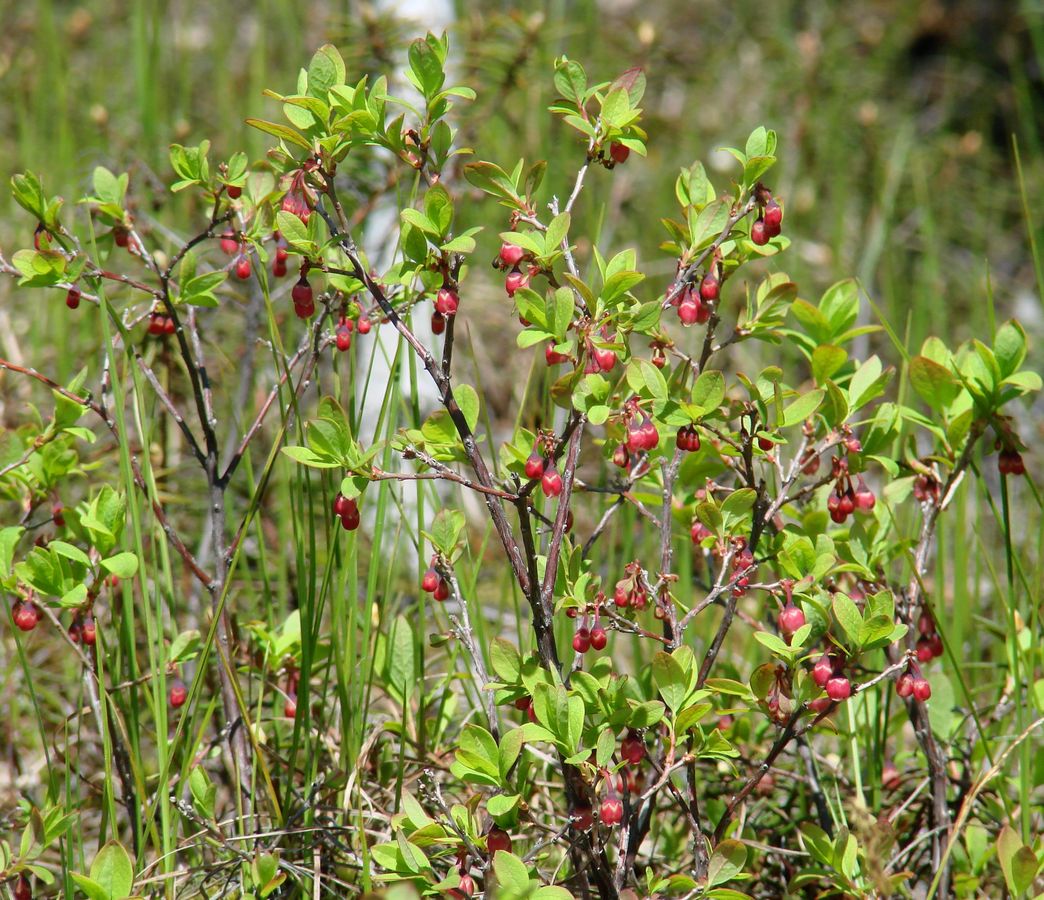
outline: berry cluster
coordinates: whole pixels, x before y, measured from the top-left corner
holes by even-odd
[[[700,450],[701,442],[698,432],[694,425],[690,424],[679,429],[676,439],[676,445],[678,449],[688,452],[696,452]]]
[[[174,319],[159,309],[153,309],[149,315],[149,321],[147,329],[148,334],[155,336],[160,336],[174,334],[176,330]]]
[[[332,506],[334,515],[340,518],[342,528],[349,531],[354,531],[359,527],[360,521],[360,514],[356,500],[347,497],[339,492],[335,498]]]
[[[873,492],[866,484],[861,475],[857,477],[857,482],[853,485],[846,460],[834,457],[833,461],[836,480],[834,488],[828,498],[827,507],[831,520],[837,524],[841,524],[856,511],[869,512],[873,510],[876,504],[876,498]],[[856,453],[860,448],[858,440],[849,439],[849,449]]]
[[[593,623],[589,628],[587,615],[585,615],[576,631],[572,643],[573,648],[577,653],[584,654],[590,650],[601,651],[606,647],[608,639],[607,631],[600,623],[598,604],[596,604]]]
[[[810,707],[817,712],[821,712],[828,707],[829,701],[838,702],[844,701],[851,696],[852,688],[851,683],[848,678],[844,676],[844,657],[836,651],[828,650],[822,654],[813,667],[812,676],[815,683],[826,691],[827,698],[821,698],[810,703]],[[828,698],[826,703],[820,702]]]
[[[551,455],[554,449],[553,437],[545,435],[538,435],[530,455],[526,461],[524,469],[526,477],[530,479],[540,479],[542,491],[547,498],[559,497],[563,488],[562,478],[556,467]]]
[[[906,671],[897,679],[896,690],[899,697],[906,699],[912,697],[918,701],[924,702],[931,698],[931,687],[929,682],[924,678],[916,664],[911,662]]]
[[[421,586],[423,591],[432,594],[435,600],[441,602],[446,600],[450,595],[450,582],[439,573],[437,566],[438,560],[437,555],[432,557],[428,568],[422,577]]]
[[[783,214],[782,208],[774,198],[769,190],[759,183],[754,189],[759,211],[759,215],[752,225],[750,233],[752,242],[760,247],[767,244],[770,239],[778,236],[781,232],[781,225]]]
[[[626,577],[616,583],[613,596],[614,604],[619,608],[632,608],[640,611],[647,606],[649,597],[645,584],[642,570],[639,562],[635,561],[628,564],[625,568]]]
[[[68,632],[69,638],[76,643],[82,642],[85,646],[92,646],[96,644],[97,634],[96,622],[90,612],[85,613],[77,613],[69,627]]]
[[[917,641],[915,650],[919,661],[926,664],[935,658],[942,657],[944,650],[942,640],[937,630],[933,616],[928,609],[923,609],[919,617],[917,625],[920,636]]]

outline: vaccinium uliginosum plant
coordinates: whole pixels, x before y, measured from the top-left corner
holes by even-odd
[[[770,189],[777,135],[758,127],[738,150],[730,184],[713,186],[700,162],[680,172],[662,250],[674,277],[646,277],[635,252],[593,245],[573,224],[585,186],[645,157],[641,70],[594,85],[576,60],[556,63],[554,113],[576,136],[576,170],[568,177],[487,149],[498,161],[466,161],[446,114],[473,91],[445,85],[446,39],[430,36],[411,45],[407,74],[423,101],[417,106],[389,96],[384,79],[351,78],[334,47],[321,48],[282,105],[286,122],[250,121],[276,141],[265,162],[209,162],[209,145],[171,148],[175,191],[193,192],[210,212],[195,236],[175,246],[135,220],[127,176],[97,169],[82,224],[29,173],[13,178],[14,197],[38,222],[35,244],[0,263],[23,286],[61,295],[72,316],[100,308],[106,364],[63,387],[30,367],[0,359],[0,367],[46,384],[55,394],[55,414],[14,434],[20,449],[0,473],[6,496],[25,510],[21,523],[0,531],[0,570],[14,626],[28,633],[42,621],[77,645],[95,692],[112,688],[105,629],[128,626],[128,609],[151,590],[126,588],[119,615],[107,574],[138,583],[142,545],[120,552],[126,500],[111,488],[90,489],[76,506],[56,505],[65,480],[83,469],[76,444],[95,436],[78,421],[90,412],[119,449],[138,516],[150,520],[210,601],[209,612],[177,633],[146,603],[147,628],[172,639],[150,678],[133,682],[148,698],[160,736],[213,669],[223,718],[215,741],[228,749],[236,830],[257,835],[254,814],[282,826],[291,821],[250,698],[271,697],[277,727],[302,742],[339,721],[324,708],[348,704],[351,685],[329,682],[343,624],[314,609],[237,633],[228,612],[245,535],[264,498],[274,454],[245,504],[229,492],[250,445],[268,438],[298,465],[319,470],[329,545],[356,541],[374,482],[437,481],[481,500],[514,589],[528,608],[528,633],[484,643],[473,617],[494,582],[474,574],[478,524],[450,505],[414,535],[430,561],[413,595],[437,630],[432,642],[467,661],[468,695],[480,700],[470,720],[417,706],[414,626],[401,616],[375,642],[389,680],[368,703],[402,714],[398,810],[390,826],[352,790],[385,790],[388,772],[342,750],[349,814],[337,843],[312,845],[354,887],[363,850],[381,882],[407,881],[427,895],[504,897],[739,896],[744,879],[865,897],[921,876],[948,892],[953,796],[947,749],[928,719],[932,660],[945,652],[945,602],[926,584],[936,523],[988,433],[996,437],[1004,476],[1023,472],[1019,441],[1002,410],[1041,381],[1022,368],[1026,341],[1017,322],[952,351],[933,338],[903,364],[916,396],[889,400],[894,369],[851,354],[855,337],[878,329],[859,325],[860,286],[843,280],[812,303],[774,262],[790,243],[783,200]],[[930,784],[893,825],[893,840],[912,847],[902,866],[886,868],[822,795],[814,776],[780,786],[772,772],[855,721],[845,710],[886,702],[892,684],[917,741],[906,763]],[[351,395],[307,407],[320,365],[376,326],[396,331],[401,356],[434,386],[442,408],[364,446]],[[546,367],[544,408],[536,422],[522,422],[492,456],[482,394],[456,373],[459,324],[475,303],[496,303],[520,350]],[[227,452],[206,367],[208,321],[247,290],[264,299],[280,378]],[[156,399],[199,469],[210,547],[197,551],[160,493],[123,407],[127,394]],[[203,765],[180,759],[181,727],[144,796],[126,772],[120,800],[146,820],[157,811],[216,829],[215,790]],[[377,148],[397,178],[414,180],[393,264],[377,273],[358,242],[358,186]],[[287,848],[269,836],[240,877],[263,891],[289,877],[310,892],[312,850],[287,872],[272,861]],[[483,293],[478,232],[496,249],[497,300]],[[785,840],[812,862],[790,865],[747,847]],[[485,195],[481,227],[459,228],[461,198]],[[755,804],[777,794],[805,812],[789,819]],[[758,658],[749,664],[728,649],[752,635]],[[166,804],[180,766],[191,793]],[[407,723],[434,715],[431,735],[419,739]],[[638,529],[624,542],[612,527],[626,516]],[[263,427],[273,406],[284,424],[272,434]],[[757,357],[756,344],[768,350],[766,367],[737,363]],[[323,805],[320,779],[302,806]],[[413,324],[430,319],[433,342],[421,337]],[[902,779],[879,760],[889,790]],[[540,193],[546,177],[565,200]],[[308,700],[323,690],[322,712]]]

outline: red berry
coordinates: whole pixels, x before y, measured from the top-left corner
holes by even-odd
[[[679,318],[684,326],[690,326],[699,322],[702,307],[700,303],[692,294],[685,296],[678,307],[678,312]]]
[[[677,435],[676,442],[678,448],[687,452],[695,452],[699,451],[701,444],[699,434],[695,426],[690,424],[680,429]]]
[[[621,742],[620,750],[622,758],[632,765],[639,765],[645,757],[646,753],[645,744],[638,732],[630,728]]]
[[[607,644],[608,639],[606,630],[598,624],[590,631],[590,644],[591,648],[597,651],[603,650]]]
[[[119,225],[114,227],[112,232],[115,244],[119,247],[125,248],[129,245],[130,235],[130,231],[124,226]]]
[[[611,160],[616,164],[622,164],[627,160],[631,152],[628,147],[618,142],[613,141],[610,145],[609,151]]]
[[[245,280],[249,278],[251,273],[251,265],[249,257],[243,254],[235,266],[235,275],[241,280]]]
[[[577,630],[572,642],[573,649],[578,653],[584,654],[589,650],[591,645],[589,628],[582,627]]]
[[[763,217],[766,228],[771,237],[779,234],[781,230],[781,224],[783,213],[782,209],[775,199],[768,201],[764,211]]]
[[[614,825],[618,824],[622,821],[624,812],[622,803],[618,797],[609,797],[602,801],[600,812],[601,821],[605,824],[610,825]]]
[[[826,683],[826,692],[829,698],[834,701],[843,701],[851,696],[851,683],[846,677],[840,676],[834,676]]]
[[[912,691],[914,696],[918,701],[925,702],[931,697],[931,687],[928,681],[923,678],[914,678],[912,686]]]
[[[630,605],[630,597],[631,591],[630,586],[630,582],[626,580],[622,580],[616,583],[614,594],[614,602],[617,607],[624,608]]]
[[[701,299],[706,302],[712,302],[718,299],[720,292],[720,283],[717,277],[709,272],[701,281],[699,290]]]
[[[221,234],[220,245],[221,250],[227,255],[232,256],[239,250],[239,244],[233,231],[229,230]]]
[[[512,702],[515,708],[521,711],[528,709],[532,703],[532,699],[529,695],[525,695]]]
[[[340,517],[347,513],[351,507],[349,499],[339,491],[332,505],[333,514],[338,517]]]
[[[487,849],[490,855],[498,851],[502,851],[510,853],[512,848],[512,842],[509,834],[505,831],[497,826],[493,826],[486,836]]]
[[[520,263],[526,253],[520,246],[505,242],[503,242],[499,252],[499,259],[506,267],[515,267]]]
[[[627,469],[630,467],[630,457],[626,447],[624,444],[620,444],[615,449],[612,459],[613,463],[620,468]]]
[[[641,432],[644,450],[652,450],[657,446],[659,441],[659,433],[653,421],[647,416],[643,422],[641,428]]]
[[[80,304],[81,292],[77,287],[71,287],[68,291],[66,297],[66,304],[69,309],[77,309]]]
[[[695,544],[702,544],[702,541],[713,535],[710,529],[700,521],[693,521],[690,531],[691,540]]]
[[[806,453],[802,460],[802,470],[803,474],[811,476],[818,472],[820,465],[820,458],[818,454],[812,454]]]
[[[823,653],[822,655],[813,666],[813,679],[820,688],[825,687],[833,676],[834,672],[834,663],[828,653]]]
[[[525,473],[527,478],[532,479],[541,478],[544,474],[546,468],[547,462],[540,453],[534,449],[525,464]]]
[[[226,189],[227,196],[231,199],[238,199],[242,194],[242,187],[237,185],[228,185]]]
[[[774,444],[772,440],[766,437],[762,437],[758,436],[757,442],[760,449],[765,452],[770,452],[774,448]]]
[[[436,601],[442,602],[449,598],[450,594],[450,586],[447,580],[440,578],[434,592],[433,591],[433,596]]]
[[[421,584],[422,590],[428,593],[434,593],[438,587],[440,579],[435,569],[429,567],[425,572],[422,578]]]
[[[752,224],[750,234],[751,239],[754,244],[760,246],[766,245],[770,237],[766,229],[765,224],[763,219],[759,218]]]
[[[556,352],[554,349],[554,344],[550,343],[546,345],[545,352],[545,360],[547,365],[550,366],[565,362],[570,358],[567,354]]]
[[[446,320],[444,316],[436,310],[432,315],[431,324],[431,329],[434,335],[441,335],[445,330],[446,324]]]
[[[62,527],[65,525],[65,521],[63,513],[64,508],[61,502],[55,502],[52,506],[52,520],[57,527]]]
[[[832,702],[829,697],[819,697],[808,702],[808,707],[815,713],[821,713],[831,708]]]
[[[913,675],[908,672],[900,676],[896,683],[896,689],[898,696],[905,699],[911,696],[913,692],[914,679]]]
[[[345,352],[351,347],[351,331],[345,325],[341,325],[336,328],[335,340],[338,351]]]
[[[781,632],[786,635],[791,635],[801,628],[805,623],[805,617],[803,611],[792,603],[788,603],[779,614],[778,621],[779,627]]]
[[[615,351],[611,349],[606,349],[594,348],[592,355],[595,362],[602,371],[607,372],[611,371],[614,367],[617,361],[617,357]]]
[[[40,617],[40,613],[39,609],[33,601],[19,601],[13,608],[13,617],[15,625],[23,632],[27,632],[33,630],[39,622]]]
[[[471,875],[466,873],[461,875],[458,887],[450,892],[450,896],[463,897],[470,897],[474,895],[475,889],[475,882]]]
[[[361,315],[357,324],[359,334],[368,334],[372,328],[372,324],[369,318],[364,315]]]
[[[944,649],[941,637],[937,632],[928,638],[930,648],[934,657],[938,658],[942,656],[944,652]]]
[[[298,281],[294,286],[291,292],[291,296],[295,306],[308,306],[314,302],[314,294],[311,286],[306,276],[302,274]]]
[[[561,476],[553,464],[543,473],[541,485],[544,494],[547,498],[560,496],[563,485]]]
[[[872,490],[865,484],[864,480],[860,477],[855,491],[854,498],[855,509],[866,512],[873,510],[876,503],[876,498]]]
[[[185,683],[179,678],[175,678],[170,682],[168,696],[170,706],[175,709],[180,708],[186,702],[188,695],[188,689]]]
[[[273,266],[273,277],[284,277],[287,273],[287,268],[285,262],[281,262],[277,259]]]
[[[85,645],[92,646],[96,644],[97,633],[95,620],[89,615],[85,617],[81,627],[81,637]]]
[[[296,718],[297,704],[296,693],[289,693],[284,704],[284,717],[292,719]]]
[[[163,318],[163,334],[171,335],[176,332],[176,325],[174,319],[169,316]]]
[[[593,823],[593,812],[590,806],[582,805],[574,808],[571,812],[570,817],[573,827],[578,830],[584,831],[590,829]]]
[[[515,267],[507,276],[505,282],[505,290],[510,298],[521,288],[527,287],[529,283],[529,276],[524,274]]]
[[[13,889],[13,896],[14,900],[32,900],[33,893],[31,883],[25,874],[19,874]]]
[[[930,662],[934,657],[928,637],[921,637],[916,644],[916,655],[919,662],[924,663]]]
[[[444,287],[440,289],[436,297],[435,307],[438,312],[447,317],[454,315],[458,309],[459,303],[459,297],[453,290]]]
[[[357,504],[355,500],[348,500],[348,506],[341,516],[341,525],[344,530],[353,531],[359,527],[360,521],[360,513]]]

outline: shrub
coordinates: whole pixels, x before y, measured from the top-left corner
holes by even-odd
[[[966,679],[932,702],[932,659],[962,653],[948,641],[946,599],[929,581],[937,523],[993,435],[1003,484],[1025,470],[1005,406],[1039,387],[1018,322],[952,350],[933,337],[912,355],[888,328],[903,374],[853,346],[881,327],[863,324],[859,284],[842,280],[811,303],[773,262],[789,245],[784,202],[768,185],[778,146],[774,131],[758,127],[738,150],[732,185],[714,187],[700,162],[681,172],[662,250],[674,273],[666,283],[645,275],[634,250],[610,251],[572,226],[586,184],[642,162],[648,137],[641,124],[644,77],[637,68],[595,85],[575,60],[557,60],[553,114],[579,135],[577,172],[567,176],[512,160],[464,162],[448,115],[474,91],[445,85],[446,40],[431,35],[410,45],[408,77],[423,101],[416,106],[389,96],[384,79],[351,81],[335,48],[322,46],[282,104],[286,122],[250,121],[277,142],[265,161],[210,162],[209,145],[171,147],[175,191],[189,193],[196,235],[176,240],[139,213],[127,177],[98,167],[76,217],[29,172],[12,179],[14,197],[38,222],[34,245],[0,261],[3,271],[97,324],[103,359],[64,384],[11,359],[0,366],[51,389],[54,408],[9,433],[0,483],[20,523],[0,530],[0,569],[28,685],[42,642],[71,649],[104,754],[96,804],[72,767],[36,802],[18,851],[3,845],[4,877],[50,879],[56,842],[89,810],[103,847],[88,868],[62,861],[62,876],[92,897],[207,890],[228,879],[261,896],[311,892],[318,880],[337,894],[401,881],[430,896],[739,896],[745,881],[762,897],[807,891],[863,897],[984,885],[1021,890],[1037,862],[1023,835],[967,820],[983,782],[956,771],[957,701],[974,706]],[[460,375],[460,323],[477,304],[491,304],[536,366],[536,401],[502,435],[490,421],[487,397]],[[405,185],[395,260],[379,273],[357,240],[385,169]],[[259,322],[267,323],[274,384],[248,415],[234,380],[211,381],[216,356],[255,358]],[[374,384],[344,353],[373,328],[393,357],[387,384]],[[503,298],[486,297],[475,263],[492,231]],[[405,586],[395,528],[408,534],[425,570]],[[457,228],[457,209],[484,195],[484,228]],[[987,834],[998,833],[1001,875],[983,870]],[[422,416],[415,386],[429,379],[441,408]],[[363,422],[362,396],[382,392],[381,422]],[[292,559],[292,579],[271,575],[271,554]],[[1020,698],[1029,653],[1012,643]],[[178,452],[197,467],[192,480],[171,459]],[[547,177],[566,200],[540,198]]]

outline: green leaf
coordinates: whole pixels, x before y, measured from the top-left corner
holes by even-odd
[[[474,388],[466,384],[454,386],[453,393],[454,397],[470,429],[474,431],[479,417],[480,403],[478,395]]]
[[[101,561],[101,566],[111,573],[124,580],[132,578],[137,573],[139,564],[136,554],[132,552],[122,552]]]
[[[662,403],[667,401],[668,389],[663,375],[659,369],[647,360],[639,357],[633,357],[628,364],[625,373],[627,383],[633,391],[641,396],[655,400]]]
[[[946,408],[957,396],[960,391],[960,384],[949,369],[924,356],[915,356],[909,362],[909,374],[911,383],[918,394],[933,410],[940,411]]]
[[[486,804],[487,810],[492,817],[499,818],[509,815],[517,808],[521,798],[518,794],[510,794],[508,795],[500,794],[489,798]]]
[[[689,692],[689,676],[677,660],[664,651],[658,651],[653,659],[652,666],[653,681],[660,695],[672,713],[677,713]]]
[[[325,100],[329,90],[336,85],[344,85],[346,74],[345,65],[337,48],[328,43],[320,47],[313,56],[310,62],[308,70],[308,91],[312,96]]]
[[[825,393],[824,389],[816,389],[798,397],[783,410],[783,426],[788,427],[803,422],[815,413],[824,399]]]
[[[310,242],[307,229],[298,216],[287,211],[279,210],[276,214],[277,225],[281,236],[292,246],[307,246]]]
[[[494,855],[493,862],[493,867],[496,877],[498,888],[496,895],[511,898],[524,898],[529,892],[530,881],[527,867],[517,856],[499,849]]]
[[[400,212],[401,219],[423,232],[437,238],[441,238],[442,234],[441,230],[423,213],[408,206]]]
[[[728,839],[720,842],[715,849],[709,862],[708,871],[708,885],[712,887],[732,880],[742,872],[747,860],[747,848],[738,840]]]
[[[105,892],[103,896],[112,900],[123,900],[130,897],[133,886],[133,864],[130,856],[124,847],[116,841],[110,841],[103,846],[95,857],[90,868],[90,878]]]
[[[417,665],[415,643],[412,627],[404,615],[399,615],[394,620],[388,640],[386,676],[388,684],[402,697],[407,699],[412,696],[417,678]]]
[[[1018,897],[1030,887],[1038,867],[1038,862],[1031,848],[1024,845],[1016,831],[1006,823],[998,836],[997,851],[1006,883],[1013,896]]]
[[[557,64],[554,76],[554,86],[561,97],[571,101],[578,106],[583,105],[587,88],[587,81],[585,72],[581,64],[573,60],[563,59]]]
[[[520,678],[522,661],[518,650],[512,642],[502,637],[495,637],[490,647],[490,661],[496,675],[505,683],[514,684],[518,682]]]
[[[830,344],[822,344],[815,349],[812,356],[812,370],[816,382],[821,385],[835,374],[847,361],[848,355],[844,349]]]
[[[279,138],[310,152],[312,147],[309,141],[301,134],[288,126],[254,118],[248,118],[244,121],[252,127]]]
[[[862,617],[854,602],[845,593],[838,591],[833,594],[832,606],[835,617],[856,648],[858,647],[862,628]]]
[[[1024,361],[1026,354],[1026,337],[1022,326],[1014,319],[1002,325],[997,331],[994,341],[993,351],[1003,379],[1017,371]]]

